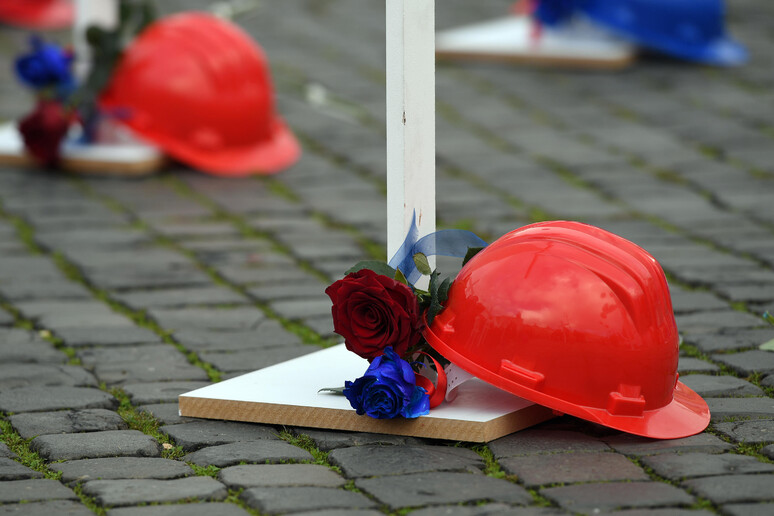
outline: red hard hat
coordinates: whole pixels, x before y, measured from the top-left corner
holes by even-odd
[[[0,22],[30,29],[54,29],[67,27],[73,24],[75,14],[72,0],[0,0]]]
[[[101,98],[101,106],[114,113],[138,134],[163,148],[167,153],[197,169],[223,176],[242,176],[254,173],[274,173],[293,164],[299,158],[300,148],[292,133],[275,113],[273,91],[267,60],[262,50],[251,38],[235,25],[205,13],[189,12],[171,16],[154,23],[141,33],[125,52]]]
[[[452,285],[445,307],[424,334],[431,346],[456,365],[501,389],[555,410],[638,435],[657,438],[680,438],[700,432],[708,425],[710,416],[705,400],[678,381],[678,335],[667,284],[659,264],[646,251],[629,241],[599,228],[575,222],[556,221],[530,225],[508,233],[477,254],[462,269]]]

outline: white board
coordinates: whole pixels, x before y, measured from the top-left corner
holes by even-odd
[[[535,37],[536,23],[530,16],[510,16],[504,17],[442,31],[436,36],[436,55],[442,59],[460,59],[509,61],[548,65],[596,68],[620,68],[633,63],[636,55],[634,46],[599,27],[577,17],[567,25],[555,28],[542,26],[539,37]]]
[[[475,379],[461,384],[454,402],[446,402],[431,410],[429,415],[413,419],[380,420],[365,416],[358,416],[344,396],[317,392],[324,388],[343,386],[346,380],[352,381],[363,375],[369,363],[348,350],[342,344],[183,394],[179,398],[180,415],[185,416],[296,426],[373,432],[476,442],[486,442],[553,417],[552,411]]]

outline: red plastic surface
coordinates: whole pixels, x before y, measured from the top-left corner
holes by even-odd
[[[530,225],[508,233],[483,250],[465,265],[452,285],[445,308],[425,333],[429,343],[449,360],[478,377],[498,387],[555,410],[638,435],[660,438],[684,437],[702,431],[709,422],[709,411],[704,399],[677,381],[678,335],[666,279],[655,258],[631,242],[599,228],[574,222],[558,221]]]
[[[137,133],[158,145],[175,158],[200,170],[223,176],[241,176],[256,173],[275,173],[293,164],[299,157],[300,149],[295,137],[275,113],[273,88],[267,60],[262,50],[251,38],[235,25],[205,13],[186,12],[157,21],[140,34],[126,51],[101,99],[102,107],[114,113]]]
[[[73,0],[0,0],[0,22],[30,29],[56,29],[71,26],[75,15]]]

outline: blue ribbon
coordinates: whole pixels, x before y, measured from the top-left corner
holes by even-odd
[[[413,259],[415,253],[421,253],[427,256],[437,255],[464,258],[470,247],[487,247],[487,243],[472,232],[463,230],[440,230],[418,239],[419,230],[416,224],[416,212],[412,217],[412,221],[406,237],[396,253],[389,261],[390,266],[401,271],[409,282],[413,285],[422,275],[417,269]]]
[[[569,20],[576,12],[580,10],[582,6],[582,2],[578,0],[538,0],[534,15],[536,19],[548,26],[557,26]]]

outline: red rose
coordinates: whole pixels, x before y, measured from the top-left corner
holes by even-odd
[[[385,348],[389,346],[401,357],[420,340],[422,325],[417,298],[409,287],[384,275],[379,275],[367,268],[350,274],[329,286],[325,292],[333,302],[332,313],[335,332],[344,337],[346,348],[362,357],[370,360],[383,354]]]
[[[71,112],[65,109],[59,101],[40,99],[34,111],[19,123],[19,130],[27,150],[35,159],[43,165],[50,166],[55,164],[58,160],[61,141],[65,136],[74,117]]]

